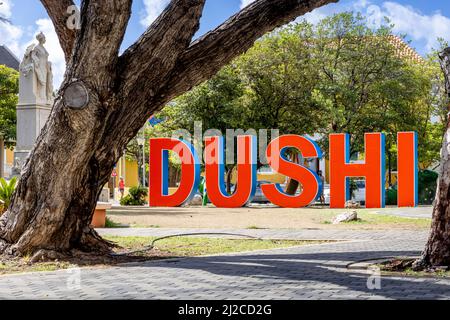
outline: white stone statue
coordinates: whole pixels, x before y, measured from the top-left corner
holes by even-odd
[[[53,81],[52,66],[48,59],[49,55],[44,46],[46,40],[44,34],[40,33],[36,37],[38,44],[32,44],[27,48],[20,66],[19,93],[19,101],[16,109],[17,117],[17,121],[16,148],[14,157],[15,161],[13,170],[14,174],[20,174],[21,169],[27,158],[42,128],[45,124],[51,111],[53,103]]]
[[[19,93],[19,100],[25,103],[29,102],[39,104],[43,104],[47,105],[53,103],[53,81],[52,66],[48,59],[49,54],[45,48],[44,45],[46,41],[45,35],[41,32],[35,37],[38,41],[38,45],[32,44],[26,50],[23,60],[20,65],[21,79],[21,89]]]

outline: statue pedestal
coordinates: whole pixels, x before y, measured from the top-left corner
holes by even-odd
[[[23,104],[19,103],[16,110],[17,114],[17,139],[16,148],[14,154],[14,161],[13,174],[17,175],[20,174],[21,169],[25,161],[33,147],[36,140],[42,128],[45,124],[51,111],[52,106],[48,104]]]

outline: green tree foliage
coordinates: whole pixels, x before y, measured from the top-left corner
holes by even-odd
[[[7,146],[11,146],[16,137],[16,108],[18,97],[18,82],[19,74],[14,70],[3,65],[0,65],[0,134],[4,139]]]
[[[313,42],[313,30],[310,24],[304,22],[297,25],[287,27],[267,36],[261,41],[257,42],[251,50],[236,61],[234,65],[239,73],[246,88],[245,97],[242,101],[241,112],[245,123],[244,127],[249,127],[257,129],[278,129],[284,133],[295,133],[300,134],[313,133],[322,125],[317,110],[320,106],[313,100],[313,93],[318,81],[315,58],[309,44]]]
[[[420,66],[422,74],[428,79],[427,89],[432,88],[423,95],[422,103],[424,112],[428,117],[421,122],[421,127],[419,141],[419,152],[420,160],[425,168],[436,162],[440,159],[440,149],[442,145],[442,138],[445,132],[446,126],[448,122],[448,106],[449,102],[447,94],[445,92],[445,79],[440,67],[438,55],[444,48],[448,47],[448,43],[441,39],[439,39],[440,44],[438,48],[431,51],[426,58],[425,64]]]
[[[396,131],[423,130],[422,123],[428,121],[430,117],[424,110],[424,99],[431,91],[430,79],[422,72],[423,66],[418,62],[402,57],[393,43],[391,36],[392,26],[386,25],[374,30],[366,26],[364,17],[345,12],[325,19],[318,24],[315,44],[312,50],[316,52],[319,81],[315,93],[316,100],[321,106],[320,110],[325,123],[319,131],[324,134],[345,132],[352,135],[352,152],[363,152],[364,132],[386,132],[388,146],[395,144]]]
[[[146,197],[148,193],[148,189],[141,186],[136,186],[129,189],[129,194],[120,200],[120,204],[124,206],[140,206],[145,204],[145,197]]]
[[[395,155],[396,132],[416,130],[419,134],[419,160],[427,165],[439,159],[442,131],[447,115],[444,111],[447,101],[443,88],[443,81],[435,53],[422,61],[404,57],[392,41],[392,26],[389,22],[375,30],[368,27],[365,18],[359,14],[341,13],[324,19],[314,26],[304,21],[278,30],[262,38],[252,49],[219,72],[217,76],[195,88],[166,107],[158,116],[167,120],[150,133],[156,135],[168,135],[172,130],[183,128],[192,131],[194,121],[202,121],[204,129],[216,128],[224,132],[228,128],[280,129],[281,133],[312,134],[319,133],[323,138],[319,143],[327,150],[328,134],[345,132],[352,135],[352,153],[364,152],[364,132],[385,132],[387,136],[387,147],[390,166],[395,166]]]
[[[165,108],[158,116],[166,120],[160,125],[156,126],[153,132],[158,133],[169,133],[174,130],[180,129],[186,129],[192,132],[195,121],[201,121],[203,128],[208,129],[214,128],[220,130],[224,133],[227,128],[243,128],[242,126],[247,125],[245,115],[241,109],[243,102],[245,88],[241,76],[239,69],[233,64],[224,68],[212,79],[198,86],[193,90],[187,93]]]

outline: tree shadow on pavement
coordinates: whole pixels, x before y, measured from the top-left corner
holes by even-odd
[[[421,253],[417,251],[359,251],[357,252],[288,253],[284,254],[248,254],[191,258],[168,262],[156,262],[146,263],[140,266],[172,268],[183,270],[197,270],[206,271],[206,274],[195,273],[198,281],[208,278],[208,274],[223,276],[242,277],[242,285],[239,289],[240,292],[245,291],[245,278],[251,278],[255,280],[263,280],[256,289],[259,293],[264,294],[264,291],[285,285],[289,285],[289,290],[283,290],[286,299],[307,296],[308,291],[316,290],[319,286],[324,298],[338,299],[342,297],[349,298],[349,297],[360,298],[375,296],[393,299],[450,299],[450,279],[440,281],[435,278],[424,278],[381,276],[381,289],[377,290],[368,288],[367,279],[374,274],[368,271],[347,270],[346,265],[351,262],[397,256],[416,256]],[[217,281],[215,290],[230,289],[226,282]],[[255,294],[255,288],[250,288]],[[271,298],[265,294],[265,298]],[[321,297],[320,292],[317,297]]]

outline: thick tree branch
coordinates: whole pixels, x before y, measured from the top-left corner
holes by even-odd
[[[101,87],[107,88],[111,85],[110,81],[115,80],[116,69],[120,47],[122,42],[131,13],[132,0],[86,0],[82,2],[81,11],[81,28],[78,33],[75,43],[74,54],[68,67],[72,72],[68,78],[75,78],[87,81],[91,78],[96,78],[98,83],[98,76],[103,77]],[[75,68],[70,67],[75,64]]]
[[[74,29],[72,30],[67,27],[67,19],[69,16],[68,11],[67,13],[69,7],[74,5],[74,2],[71,0],[41,0],[41,2],[45,8],[48,14],[52,21],[59,39],[59,41],[64,52],[67,61],[70,59],[72,52],[76,35],[76,30]]]
[[[153,101],[157,100],[154,95],[167,80],[180,56],[189,46],[195,33],[199,27],[199,23],[204,6],[205,0],[172,0],[166,9],[133,46],[126,50],[120,58],[117,73],[120,77],[118,91],[114,105],[127,107],[118,108],[105,122],[105,137],[101,139],[104,147],[99,148],[94,157],[107,172],[105,177],[109,177],[110,170],[119,157],[123,154],[123,148],[142,126],[142,119],[148,118],[148,113],[152,111],[147,105]],[[126,128],[120,132],[114,129],[121,127],[126,122]],[[154,110],[159,106],[154,105]],[[115,141],[111,145],[110,141]],[[110,147],[114,145],[118,147]]]
[[[168,8],[135,45],[119,58],[118,53],[130,14],[132,0],[83,0],[81,8],[81,28],[76,35],[75,44],[71,45],[64,26],[66,0],[42,0],[56,25],[68,59],[68,65],[65,81],[49,117],[25,163],[9,209],[0,219],[0,250],[17,255],[42,252],[46,255],[50,252],[66,253],[73,249],[108,251],[108,246],[101,242],[89,226],[100,192],[109,179],[112,168],[124,151],[127,144],[152,113],[160,108],[172,98],[209,77],[236,56],[249,48],[254,41],[264,33],[293,19],[297,16],[334,0],[260,0],[232,18],[221,27],[190,45],[197,28],[205,0],[172,0]],[[82,109],[68,103],[87,93],[89,98]],[[73,77],[85,84],[85,91],[72,83]]]
[[[190,39],[197,29],[197,20],[192,24],[192,17],[181,4],[194,4],[196,0],[172,0],[171,4],[141,39],[122,56],[122,72],[126,76],[122,79],[125,90],[119,95],[123,102],[118,104],[129,105],[106,126],[114,129],[118,121],[127,123],[127,129],[121,132],[119,136],[113,137],[114,141],[123,140],[124,144],[134,136],[142,125],[142,119],[146,119],[152,114],[173,98],[185,92],[194,86],[209,78],[234,58],[252,46],[254,42],[264,34],[278,27],[315,8],[339,0],[258,0],[234,16],[217,28],[189,45],[185,44]],[[204,1],[197,2],[199,7],[195,15],[199,20]],[[170,38],[157,41],[165,32],[169,32]],[[107,154],[113,150],[106,149],[101,151]],[[169,56],[171,63],[163,63]],[[169,26],[170,31],[164,29],[164,26]],[[180,36],[184,36],[183,41],[179,42]],[[188,33],[184,27],[188,23]]]
[[[199,22],[204,8],[205,0],[172,0],[164,11],[151,25],[138,41],[125,51],[121,58],[121,71],[124,84],[124,92],[134,92],[136,87],[146,83],[150,83],[157,79],[164,78],[172,69],[178,58],[190,45],[192,38],[199,28]],[[153,91],[158,88],[152,88]]]
[[[444,73],[445,81],[445,90],[446,94],[450,97],[450,47],[446,47],[443,51],[439,53],[440,62],[442,71]]]
[[[234,58],[248,50],[256,40],[266,33],[275,29],[314,9],[329,3],[338,2],[338,0],[258,0],[253,3],[233,16],[220,26],[201,37],[193,43],[180,59],[168,87],[171,91],[172,98],[188,90],[194,86],[208,79]]]

